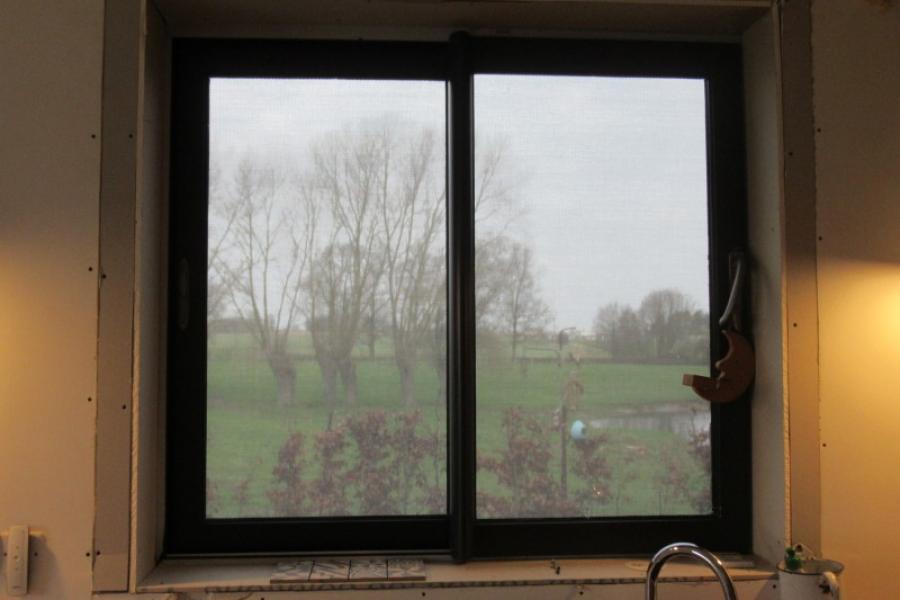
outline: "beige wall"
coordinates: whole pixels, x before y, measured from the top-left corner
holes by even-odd
[[[817,0],[813,5],[814,104],[816,121],[818,260],[820,336],[820,384],[822,552],[846,563],[845,582],[850,600],[900,598],[900,581],[896,573],[900,558],[900,328],[900,77],[900,5],[883,10],[864,0]]]
[[[32,598],[84,598],[90,594],[93,535],[97,313],[103,0],[0,0],[0,359],[0,532],[12,524],[27,523],[40,533],[33,562]],[[846,585],[851,599],[900,597],[900,584],[886,578],[900,553],[900,525],[895,504],[900,496],[897,431],[900,420],[900,203],[900,127],[896,70],[900,47],[900,6],[883,12],[866,0],[817,0],[813,12],[817,168],[819,253],[818,263],[821,388],[822,551],[847,563]],[[757,541],[777,542],[779,516],[770,531],[757,532]],[[777,224],[754,220],[762,238]],[[777,373],[765,374],[777,390]],[[755,437],[774,444],[778,435]],[[770,418],[759,410],[754,422]],[[768,400],[777,408],[778,390]],[[761,25],[753,36],[767,36]],[[0,598],[6,585],[0,574]]]
[[[102,64],[102,0],[0,0],[0,531],[14,524],[29,524],[38,534],[31,559],[39,576],[32,581],[30,598],[57,599],[88,596],[91,584],[94,460],[94,430],[96,389],[98,216],[100,161],[100,100]],[[5,594],[5,576],[0,574],[0,598]]]

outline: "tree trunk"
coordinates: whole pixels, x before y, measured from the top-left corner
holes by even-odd
[[[438,387],[435,402],[440,406],[446,404],[446,368],[439,366],[434,370],[436,370],[438,382]]]
[[[344,390],[345,399],[346,405],[355,405],[357,401],[358,391],[356,372],[355,365],[350,357],[341,361],[339,365],[339,370]]]
[[[294,404],[296,400],[296,368],[289,356],[285,353],[280,352],[268,355],[268,362],[275,379],[277,390],[277,402],[278,406],[283,407],[290,406]]]
[[[398,361],[398,369],[400,374],[402,395],[404,406],[408,408],[412,408],[416,406],[415,390],[414,367],[409,361]]]
[[[322,390],[323,402],[332,414],[336,408],[337,392],[337,370],[333,360],[328,357],[321,357],[317,355],[317,360],[320,370],[322,378]]]
[[[368,350],[368,354],[370,359],[374,359],[375,355],[375,347],[377,335],[374,313],[369,319],[368,323],[367,342]]]

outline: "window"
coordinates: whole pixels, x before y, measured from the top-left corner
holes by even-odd
[[[453,554],[457,558],[649,552],[678,537],[719,549],[749,549],[749,412],[747,400],[710,407],[680,385],[682,372],[701,372],[724,353],[714,324],[727,296],[728,251],[743,245],[744,230],[739,47],[721,44],[470,38],[460,33],[447,43],[177,40],[174,52],[166,540],[168,554],[402,552]]]

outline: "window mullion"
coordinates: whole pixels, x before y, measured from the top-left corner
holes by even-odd
[[[448,329],[448,379],[450,422],[449,441],[451,505],[451,543],[455,560],[465,560],[471,556],[473,526],[475,511],[475,356],[474,349],[475,307],[473,169],[473,110],[472,77],[467,57],[468,35],[459,33],[452,36],[449,44],[450,66],[447,109],[448,173],[448,246],[449,250],[448,283],[449,324]]]

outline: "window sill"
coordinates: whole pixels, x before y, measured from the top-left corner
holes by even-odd
[[[609,558],[605,559],[564,559],[556,561],[560,571],[556,573],[549,560],[497,561],[470,562],[466,564],[432,561],[426,563],[427,580],[418,581],[341,582],[270,584],[269,579],[276,559],[247,561],[229,560],[169,560],[161,562],[138,587],[137,592],[170,593],[187,592],[319,591],[502,587],[527,586],[644,584],[647,559]],[[684,562],[673,562],[665,567],[660,582],[703,582],[716,580],[705,566]],[[758,567],[727,567],[733,581],[757,581],[775,578],[775,570],[758,559],[751,559]]]

